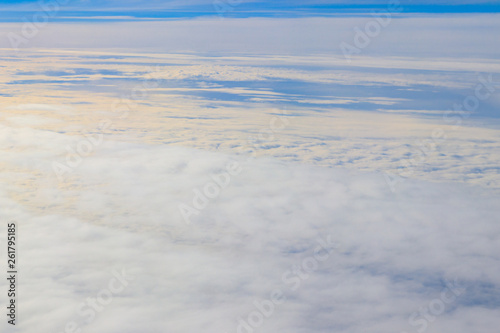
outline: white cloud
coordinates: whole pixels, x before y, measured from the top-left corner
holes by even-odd
[[[8,110],[30,111],[48,111],[61,112],[65,112],[65,113],[72,110],[72,108],[67,106],[61,105],[36,104],[20,104],[13,106],[7,107]]]
[[[284,163],[271,159],[250,159],[181,148],[108,142],[91,156],[65,182],[59,183],[50,167],[55,153],[35,155],[35,147],[12,154],[12,160],[35,156],[37,161],[30,169],[39,176],[28,182],[14,183],[11,178],[2,177],[1,208],[2,219],[19,221],[20,284],[19,332],[31,332],[35,324],[38,332],[61,332],[68,321],[74,321],[86,331],[112,332],[119,331],[236,332],[239,317],[245,318],[255,310],[254,300],[266,300],[274,289],[282,290],[287,298],[264,323],[258,331],[322,332],[326,330],[340,332],[414,331],[407,318],[441,294],[445,280],[457,279],[468,288],[426,331],[431,333],[452,330],[462,333],[470,332],[469,325],[482,325],[484,332],[494,332],[498,328],[496,286],[500,272],[498,265],[498,196],[486,190],[451,184],[439,185],[413,181],[405,182],[394,195],[381,176]],[[178,211],[178,202],[190,202],[193,188],[202,186],[231,159],[238,159],[244,168],[190,225],[185,224]],[[75,312],[78,307],[107,287],[114,271],[124,268],[135,279],[89,322]],[[300,265],[328,235],[342,246],[305,278],[292,280],[282,276],[295,265]],[[54,147],[65,145],[64,134],[49,139]]]

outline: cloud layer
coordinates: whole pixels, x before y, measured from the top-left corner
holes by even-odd
[[[166,332],[245,332],[241,319],[258,332],[290,331],[295,332],[343,332],[416,331],[425,327],[425,332],[496,332],[498,325],[498,256],[499,250],[498,197],[485,190],[456,185],[440,185],[411,181],[402,184],[395,195],[379,175],[365,174],[286,163],[273,159],[254,159],[182,148],[137,144],[107,142],[62,182],[53,173],[51,166],[54,153],[46,144],[64,147],[71,139],[61,134],[51,134],[25,129],[21,137],[10,131],[9,139],[2,138],[2,150],[8,145],[22,146],[21,138],[29,138],[22,151],[10,153],[10,161],[18,163],[17,172],[2,173],[1,213],[3,221],[15,220],[19,223],[20,282],[20,332],[32,332],[35,324],[39,332],[63,332],[67,324],[76,325],[86,332]],[[213,175],[220,175],[229,161],[238,161],[242,169],[187,225],[178,208],[183,203],[192,206],[196,188],[202,191]],[[269,301],[277,290],[287,299],[276,303],[270,316]],[[426,319],[420,308],[427,308],[433,321]],[[116,275],[124,277],[124,284],[117,283]],[[256,310],[264,315],[260,324]],[[5,289],[7,282],[1,281],[0,288]]]
[[[5,104],[1,118],[9,127],[20,128],[26,127],[71,135],[105,135],[106,140],[120,140],[189,147],[244,155],[255,149],[258,156],[272,156],[286,161],[301,162],[327,167],[341,167],[366,171],[388,172],[397,176],[439,181],[456,181],[500,189],[498,120],[500,67],[492,61],[461,58],[445,61],[441,59],[362,57],[348,65],[345,60],[321,56],[311,57],[291,56],[203,56],[191,54],[156,54],[63,51],[27,52],[24,58],[6,57],[0,63],[7,70],[2,79]],[[54,145],[63,162],[68,150],[63,146]],[[474,112],[467,112],[471,105],[477,107]],[[101,126],[101,122],[110,122],[111,126]]]
[[[40,48],[1,51],[0,98],[0,220],[18,223],[19,285],[17,332],[126,332],[176,332],[241,333],[274,332],[315,333],[425,332],[490,333],[498,332],[500,227],[498,221],[500,196],[499,75],[497,33],[498,16],[414,17],[395,21],[348,63],[339,49],[340,42],[356,43],[356,27],[364,28],[372,18],[326,19],[187,20],[126,24],[49,24],[23,46]],[[3,36],[23,28],[18,25],[1,24]],[[1,279],[0,290],[7,290],[7,279]],[[2,320],[0,332],[11,330]],[[0,234],[6,234],[6,223],[2,223]]]

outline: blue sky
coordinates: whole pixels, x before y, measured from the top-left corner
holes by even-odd
[[[103,1],[91,0],[60,0],[68,4],[62,5],[56,16],[58,20],[68,21],[86,19],[95,16],[117,17],[124,16],[135,18],[189,18],[203,16],[222,15],[226,17],[288,17],[321,16],[356,14],[367,14],[375,10],[382,10],[387,8],[390,1],[364,0],[353,1],[323,0],[304,1],[292,0],[259,1],[249,0],[188,0],[184,1],[172,0],[161,0],[141,1],[133,0],[125,1],[107,0]],[[457,1],[423,1],[401,1],[401,5],[405,13],[500,13],[500,1],[473,1],[469,0]],[[2,1],[3,7],[0,13],[0,20],[4,22],[11,22],[22,21],[25,16],[41,11],[40,2],[41,1],[23,0],[9,0]],[[46,0],[41,3],[48,3],[56,0]]]

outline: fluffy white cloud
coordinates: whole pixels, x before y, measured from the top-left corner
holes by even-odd
[[[57,155],[54,149],[39,147],[62,147],[72,140],[63,134],[46,134],[25,128],[22,136],[10,135],[11,145],[25,148],[9,154],[7,162],[25,164],[26,171],[16,178],[14,172],[3,174],[0,198],[2,221],[16,220],[19,226],[19,332],[61,332],[73,322],[85,332],[166,332],[244,332],[240,318],[247,323],[259,323],[257,311],[266,314],[256,332],[288,331],[293,332],[344,332],[415,331],[427,325],[425,332],[453,331],[467,333],[481,326],[481,332],[495,332],[498,326],[498,255],[499,251],[498,196],[487,190],[452,184],[442,185],[413,181],[403,183],[396,194],[392,193],[381,175],[286,163],[273,159],[252,159],[179,147],[107,142],[62,181],[55,177],[51,165]],[[220,175],[229,161],[238,161],[243,169],[186,225],[179,211],[179,204],[193,205],[194,191],[213,181],[210,175]],[[275,291],[281,291],[287,300],[276,303],[272,312],[267,301]],[[330,243],[331,254],[318,250],[318,245]],[[429,308],[433,321],[426,320],[420,309]],[[0,289],[6,289],[6,280],[1,280]]]

